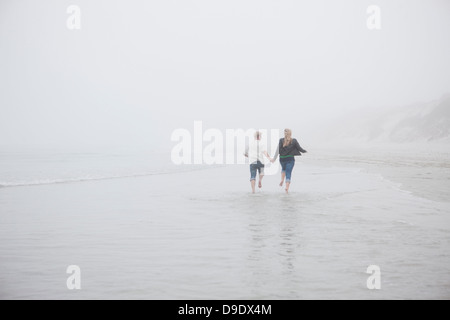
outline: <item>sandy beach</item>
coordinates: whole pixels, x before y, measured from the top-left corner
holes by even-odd
[[[450,299],[450,0],[378,1],[223,1],[200,0],[190,1],[68,1],[0,0],[0,299],[115,299],[240,300],[287,299]],[[282,160],[289,181],[292,157],[297,157],[288,195],[280,185],[280,169],[267,165],[263,186],[252,195],[248,160],[258,170],[262,161],[273,162],[272,156]]]
[[[265,177],[263,190],[254,195],[250,194],[248,166],[242,165],[202,168],[190,171],[111,179],[0,188],[0,298],[7,299],[322,299],[450,299],[450,253],[450,203],[418,195],[421,189],[410,190],[400,181],[380,172],[398,172],[393,164],[386,162],[376,168],[364,166],[360,158],[338,160],[324,153],[299,158],[294,171],[291,195],[286,195],[278,185],[279,175]],[[68,265],[78,265],[81,270],[82,289],[70,291],[66,286]],[[368,265],[379,265],[382,273],[382,290],[367,290]],[[440,169],[441,178],[450,173],[448,167]]]

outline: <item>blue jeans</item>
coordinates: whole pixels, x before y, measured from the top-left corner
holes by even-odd
[[[282,167],[282,173],[283,171],[286,175],[286,183],[290,183],[291,179],[292,170],[293,170],[295,163],[295,158],[293,157],[289,157],[287,158],[280,158],[280,163]]]
[[[251,176],[250,181],[255,180],[256,180],[256,175],[257,171],[258,171],[260,175],[264,175],[264,164],[259,161],[250,164],[250,170]]]

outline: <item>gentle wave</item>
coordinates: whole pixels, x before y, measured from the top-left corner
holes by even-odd
[[[57,179],[39,180],[23,182],[4,182],[0,183],[0,188],[14,187],[31,186],[47,185],[56,184],[62,184],[79,182],[96,181],[117,179],[121,179],[135,177],[141,177],[154,175],[169,174],[169,172],[165,173],[159,172],[161,173],[147,173],[143,174],[121,175],[116,176],[94,177],[77,178],[67,179]]]
[[[76,178],[58,179],[50,179],[29,181],[9,182],[0,182],[0,188],[9,188],[15,187],[36,186],[47,185],[60,184],[64,184],[82,182],[97,181],[110,180],[130,178],[142,177],[160,175],[165,175],[183,173],[209,169],[220,167],[218,166],[211,166],[209,167],[202,167],[194,168],[190,167],[189,169],[173,171],[148,172],[142,173],[130,174],[116,175],[85,177]]]

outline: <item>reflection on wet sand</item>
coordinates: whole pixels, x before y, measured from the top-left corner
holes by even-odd
[[[259,199],[255,202],[253,207],[248,207],[249,221],[247,229],[249,234],[248,259],[249,269],[252,270],[251,276],[248,280],[248,284],[255,296],[264,296],[267,292],[268,286],[276,285],[284,288],[286,294],[295,297],[299,294],[295,291],[295,285],[297,281],[296,268],[300,254],[297,248],[301,248],[299,222],[301,216],[299,203],[295,202],[295,198],[288,196],[268,195]],[[277,208],[273,211],[267,210],[267,208]]]

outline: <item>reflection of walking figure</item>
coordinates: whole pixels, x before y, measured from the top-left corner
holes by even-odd
[[[259,182],[258,187],[262,189],[262,180],[264,176],[264,167],[263,160],[265,155],[271,162],[272,160],[267,152],[267,148],[264,142],[261,141],[261,132],[257,131],[254,136],[255,140],[250,143],[245,152],[245,156],[249,158],[251,178],[250,179],[252,189],[252,193],[255,193],[255,186],[256,176],[257,170],[259,173]]]
[[[289,129],[285,129],[284,132],[285,138],[280,139],[278,148],[274,157],[273,162],[277,159],[278,155],[280,155],[280,163],[282,167],[281,179],[280,186],[283,186],[285,178],[286,180],[286,193],[288,193],[291,181],[291,176],[295,163],[295,156],[308,152],[301,147],[296,139],[292,139],[292,131]]]

